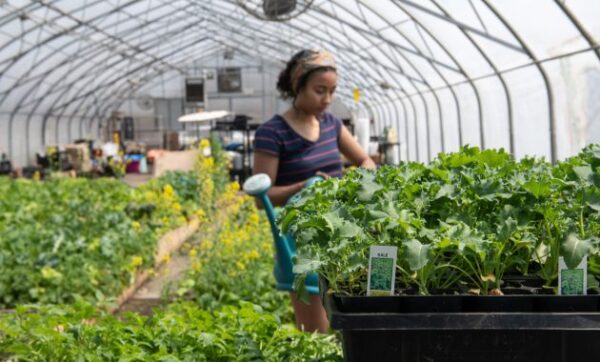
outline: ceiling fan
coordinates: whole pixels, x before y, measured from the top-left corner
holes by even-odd
[[[307,11],[309,7],[313,4],[314,0],[237,0],[238,4],[247,12],[260,20],[271,21],[278,21],[280,22],[289,20]]]

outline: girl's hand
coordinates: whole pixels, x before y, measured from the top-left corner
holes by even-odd
[[[321,171],[317,171],[315,175],[315,176],[319,176],[324,178],[325,179],[329,179],[330,177],[329,175]]]

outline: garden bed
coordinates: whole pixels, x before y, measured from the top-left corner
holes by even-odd
[[[157,246],[157,252],[154,259],[154,269],[158,269],[165,261],[169,260],[171,255],[179,250],[185,241],[195,233],[200,224],[198,219],[194,218],[187,224],[171,231],[162,236],[158,241]],[[139,288],[151,278],[152,274],[150,270],[144,270],[137,273],[133,284],[123,291],[118,297],[116,301],[116,306],[110,309],[111,312],[116,312],[132,297]]]

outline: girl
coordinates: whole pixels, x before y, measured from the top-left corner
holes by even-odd
[[[260,126],[255,135],[254,174],[265,173],[274,181],[268,195],[275,206],[284,205],[290,197],[302,189],[309,178],[316,175],[326,177],[342,177],[342,154],[355,165],[367,168],[376,168],[374,163],[338,118],[326,112],[333,99],[337,84],[336,66],[332,55],[327,52],[315,50],[303,50],[293,56],[279,76],[277,87],[283,99],[292,99],[291,107],[281,115],[276,115]],[[318,331],[324,333],[328,330],[328,322],[319,296],[311,296],[309,306],[298,300],[295,292],[290,292],[298,327],[309,332]]]

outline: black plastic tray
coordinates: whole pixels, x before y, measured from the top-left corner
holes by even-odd
[[[546,362],[583,361],[600,361],[600,296],[511,295],[507,296],[413,296],[387,297],[346,297],[327,295],[324,300],[332,328],[341,331],[346,361],[487,361],[542,361]]]
[[[600,295],[578,296],[532,295],[479,296],[463,295],[433,296],[417,296],[410,295],[395,297],[359,297],[333,296],[338,311],[346,313],[400,313],[404,314],[415,313],[476,313],[481,312],[485,313],[496,312],[522,313],[557,312],[600,312]]]

